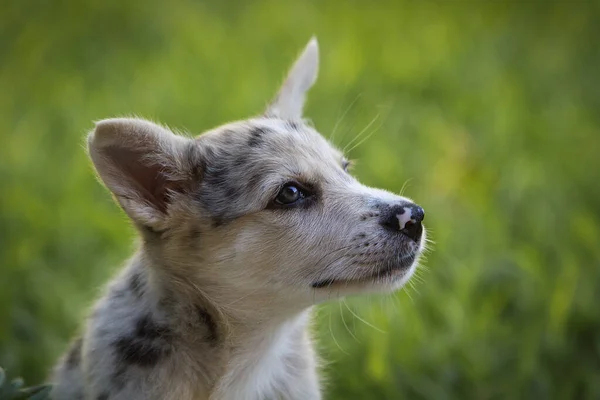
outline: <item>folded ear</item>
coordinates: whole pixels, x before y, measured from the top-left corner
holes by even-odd
[[[269,117],[274,117],[284,119],[300,119],[302,116],[302,111],[306,93],[316,80],[318,71],[319,57],[318,44],[316,39],[313,36],[302,53],[298,58],[291,69],[285,81],[274,100],[268,108],[265,114]]]
[[[88,136],[88,147],[90,156],[101,179],[114,195],[121,206],[131,219],[138,224],[158,230],[164,230],[170,202],[175,194],[190,189],[198,172],[200,163],[194,152],[195,148],[192,140],[176,135],[164,128],[148,121],[124,118],[104,120],[96,124],[95,130]]]

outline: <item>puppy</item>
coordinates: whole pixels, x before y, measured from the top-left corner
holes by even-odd
[[[317,78],[318,50],[316,39],[311,40],[292,68],[277,96],[262,115],[216,128],[193,139],[175,134],[160,125],[138,119],[111,119],[100,121],[88,138],[89,154],[100,178],[139,231],[142,240],[138,250],[95,305],[81,338],[77,339],[55,369],[53,395],[54,400],[229,399],[321,399],[316,359],[308,329],[312,306],[333,297],[398,289],[409,279],[415,268],[424,244],[423,209],[406,198],[362,185],[347,172],[348,160],[301,118],[305,94]]]

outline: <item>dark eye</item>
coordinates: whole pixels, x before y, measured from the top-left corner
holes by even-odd
[[[275,199],[275,203],[282,205],[291,205],[297,202],[305,197],[304,191],[300,190],[296,184],[291,183],[285,185],[280,191]]]

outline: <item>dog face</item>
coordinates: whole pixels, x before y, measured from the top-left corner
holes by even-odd
[[[339,295],[396,289],[409,279],[414,270],[424,244],[423,210],[409,199],[362,185],[347,172],[348,163],[342,154],[301,118],[304,95],[316,79],[318,56],[317,44],[313,38],[295,64],[276,98],[263,116],[222,126],[193,139],[182,137],[150,122],[134,119],[116,119],[101,121],[89,138],[90,155],[101,178],[142,233],[145,248],[157,270],[173,282],[186,281],[203,290],[229,291],[239,298],[251,293],[261,293],[272,300],[298,305],[304,305]]]

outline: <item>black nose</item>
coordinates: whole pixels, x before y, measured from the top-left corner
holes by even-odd
[[[400,232],[416,242],[420,240],[423,230],[422,223],[425,214],[423,208],[413,203],[401,203],[392,206],[381,212],[381,218],[380,222],[383,227],[394,232]]]

